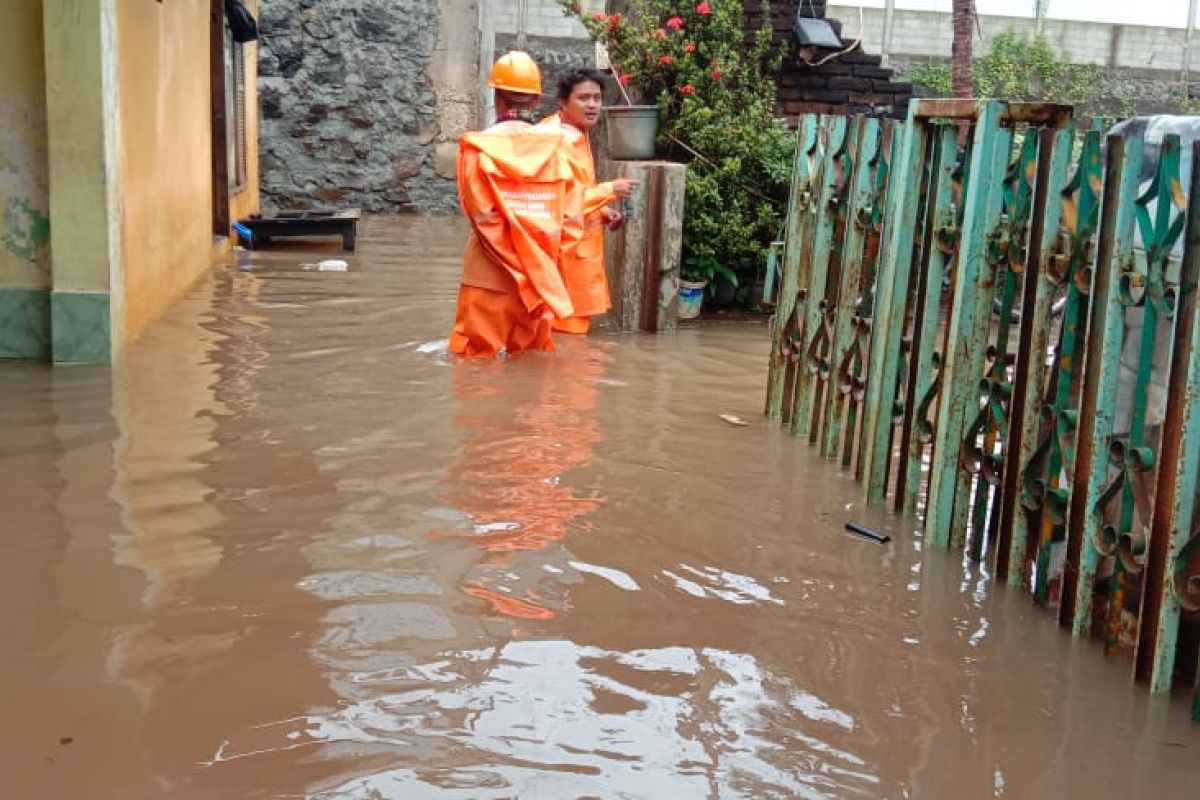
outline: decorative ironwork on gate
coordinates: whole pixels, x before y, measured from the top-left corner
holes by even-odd
[[[1200,644],[1200,535],[1195,517],[1200,467],[1200,324],[1196,289],[1200,274],[1200,177],[1200,141],[1186,177],[1178,135],[1165,137],[1148,181],[1142,182],[1142,139],[1077,130],[1069,107],[987,100],[914,100],[907,121],[811,116],[801,119],[785,243],[773,253],[780,272],[765,411],[860,479],[869,502],[923,517],[926,540],[938,547],[965,548],[974,559],[992,561],[997,579],[1026,589],[1076,635],[1101,638],[1107,652],[1132,651],[1135,676],[1160,693],[1181,677],[1197,681]]]

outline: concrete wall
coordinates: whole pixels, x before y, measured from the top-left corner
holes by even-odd
[[[587,39],[587,32],[577,20],[564,14],[561,7],[556,0],[525,0],[525,31],[529,36],[576,39]],[[520,0],[495,0],[495,32],[516,34],[519,30],[519,20]],[[590,12],[605,11],[605,0],[581,0],[581,6]]]
[[[1072,63],[1178,72],[1182,69],[1185,31],[1177,28],[1046,19],[1044,34]],[[849,37],[863,36],[865,49],[897,55],[949,58],[953,35],[951,15],[947,12],[899,9],[895,13],[891,39],[886,49],[882,40],[884,15],[882,9],[861,8],[862,23],[860,28],[860,7],[855,5],[829,4],[827,16],[843,22],[843,35]],[[975,45],[980,52],[986,52],[996,36],[1010,29],[1031,37],[1035,32],[1035,20],[1029,17],[979,15],[983,39]]]
[[[553,99],[554,88],[560,76],[574,69],[594,66],[596,49],[586,30],[578,20],[563,14],[561,6],[554,0],[525,0],[524,31],[524,49],[534,57],[542,70],[545,99],[541,110],[548,113],[557,107]],[[518,0],[492,0],[496,9],[493,36],[494,50],[497,55],[520,46],[521,20]],[[606,0],[580,0],[580,4],[587,13],[602,12],[606,7]]]

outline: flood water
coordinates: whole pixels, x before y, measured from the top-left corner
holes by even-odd
[[[1194,798],[1200,795],[1200,727],[1189,724],[1185,697],[1154,701],[1127,680],[1128,664],[1061,633],[1048,616],[955,554],[925,551],[910,522],[863,510],[857,484],[760,416],[768,345],[762,324],[710,324],[667,336],[593,337],[499,363],[454,363],[445,354],[465,230],[457,220],[367,220],[347,272],[313,270],[311,252],[256,253],[250,265],[217,270],[141,337],[115,369],[0,363],[0,798],[46,798]],[[893,532],[887,547],[845,535],[849,518]]]

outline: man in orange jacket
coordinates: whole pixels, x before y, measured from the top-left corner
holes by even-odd
[[[530,55],[515,50],[499,58],[493,67],[488,85],[495,90],[497,123],[485,131],[465,134],[459,142],[458,185],[461,203],[474,231],[467,244],[455,323],[449,345],[449,351],[470,357],[491,357],[501,352],[511,354],[524,350],[553,350],[552,320],[570,317],[575,312],[558,266],[565,226],[568,238],[577,238],[581,227],[582,187],[574,182],[562,131],[532,126],[532,115],[541,94],[541,73]]]
[[[607,312],[611,305],[604,261],[604,226],[616,227],[621,221],[620,213],[608,205],[616,199],[630,196],[636,182],[627,178],[598,184],[588,134],[598,121],[602,105],[603,77],[594,70],[581,69],[570,72],[559,81],[557,93],[560,111],[543,122],[543,126],[558,127],[563,131],[571,148],[571,165],[575,181],[583,186],[583,226],[580,237],[564,237],[560,262],[564,281],[574,309],[574,316],[553,321],[555,331],[586,335],[590,324],[589,317]]]

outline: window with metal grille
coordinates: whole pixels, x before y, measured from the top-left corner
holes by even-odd
[[[226,24],[225,33],[225,78],[228,172],[231,192],[235,193],[246,187],[247,180],[247,99],[245,45],[233,41],[232,34]]]

